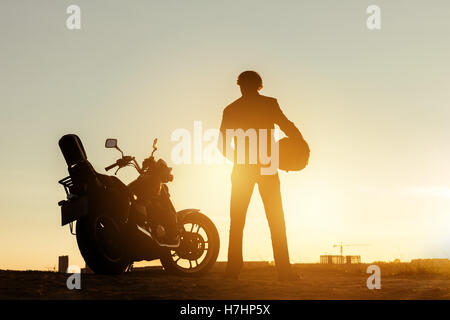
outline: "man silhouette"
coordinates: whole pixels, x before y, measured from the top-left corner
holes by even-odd
[[[278,149],[273,149],[274,143],[274,123],[289,137],[297,137],[302,135],[292,122],[288,120],[281,110],[275,98],[268,97],[258,94],[262,86],[262,78],[254,71],[245,71],[239,75],[237,82],[243,95],[224,109],[220,130],[219,149],[227,157],[234,162],[231,178],[232,184],[230,207],[230,222],[228,260],[225,276],[229,278],[237,278],[243,265],[242,248],[243,232],[247,210],[256,183],[264,206],[271,234],[274,258],[279,280],[294,280],[299,277],[291,270],[286,235],[286,230],[277,167],[268,173],[261,170],[268,167],[267,159],[263,161],[261,155],[264,151],[278,166]],[[229,139],[229,133],[238,131],[247,133],[243,140],[235,136]],[[251,132],[256,133],[257,143],[251,144]],[[240,150],[245,150],[245,157],[238,154]],[[261,142],[265,143],[267,150],[262,150]],[[266,135],[260,135],[261,130],[266,131]],[[240,143],[244,143],[245,147],[241,149]],[[256,153],[257,161],[253,160]],[[234,149],[231,145],[234,140]],[[228,150],[232,150],[232,156]]]

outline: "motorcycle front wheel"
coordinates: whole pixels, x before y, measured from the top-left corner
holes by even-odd
[[[78,220],[76,224],[76,236],[79,249],[88,267],[96,274],[120,274],[128,267],[129,261],[125,258],[124,251],[120,242],[120,232],[119,227],[115,219],[106,215],[99,215],[95,216],[86,216]]]
[[[171,273],[188,276],[199,276],[204,274],[212,268],[216,261],[219,252],[220,242],[218,232],[213,222],[205,215],[199,212],[194,212],[185,216],[182,221],[183,227],[181,234],[180,247],[173,249],[167,249],[164,253],[160,260],[165,270]]]

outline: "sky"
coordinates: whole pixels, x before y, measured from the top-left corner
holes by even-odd
[[[263,78],[262,94],[276,97],[283,111],[298,127],[311,148],[310,164],[301,172],[280,173],[291,262],[318,262],[320,254],[339,254],[336,243],[363,244],[367,246],[344,247],[344,254],[359,254],[364,262],[399,259],[405,261],[416,258],[450,258],[450,169],[449,126],[450,22],[448,1],[391,1],[339,1],[328,0],[306,1],[112,1],[23,1],[2,0],[0,4],[0,148],[0,269],[54,269],[59,255],[70,255],[70,263],[85,266],[68,226],[60,227],[60,209],[56,203],[65,197],[64,189],[56,182],[67,175],[67,168],[56,142],[66,133],[76,133],[82,139],[90,161],[98,171],[117,160],[118,152],[103,147],[105,138],[117,138],[122,149],[142,160],[149,155],[154,137],[159,139],[158,155],[172,165],[175,178],[169,185],[176,209],[199,208],[217,224],[221,240],[220,260],[226,260],[228,243],[230,180],[231,164],[175,164],[171,162],[172,131],[183,128],[193,131],[194,121],[201,121],[204,129],[219,127],[223,109],[241,95],[235,79],[243,70],[256,70]],[[255,190],[248,212],[244,238],[244,257],[248,260],[273,260],[270,236],[261,201]],[[381,30],[368,30],[366,9],[371,3],[381,7]],[[66,7],[76,3],[81,9],[81,30],[68,30]],[[138,176],[130,167],[119,172],[118,177],[126,183]]]

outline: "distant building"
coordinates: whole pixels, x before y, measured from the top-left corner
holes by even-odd
[[[346,263],[349,264],[357,264],[361,263],[361,257],[358,255],[347,255],[346,258]]]
[[[62,273],[66,273],[69,266],[69,258],[66,254],[65,256],[59,256],[58,267],[58,272]]]
[[[321,255],[320,258],[320,263],[323,264],[344,264],[345,258],[344,256],[338,255]]]
[[[355,256],[356,255],[341,256],[343,255],[321,255],[320,258],[320,263],[323,264],[356,264],[361,263],[361,259],[359,255]]]

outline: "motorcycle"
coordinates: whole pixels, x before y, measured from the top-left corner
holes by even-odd
[[[105,148],[113,148],[121,152],[121,157],[113,164],[105,168],[106,172],[117,167],[114,177],[98,173],[89,162],[84,148],[79,137],[73,134],[66,134],[59,141],[59,145],[68,166],[69,176],[59,181],[64,188],[68,199],[58,202],[61,209],[61,226],[70,224],[70,232],[76,236],[79,249],[88,267],[96,274],[118,274],[131,269],[134,261],[159,259],[164,269],[169,272],[187,276],[201,275],[210,270],[215,263],[219,252],[220,242],[217,230],[213,222],[198,209],[187,209],[176,211],[171,201],[167,183],[173,180],[172,170],[163,159],[156,160],[154,154],[157,149],[157,139],[154,140],[152,154],[139,165],[134,156],[126,156],[118,146],[117,139],[106,139]],[[130,166],[134,167],[139,175],[137,179],[126,185],[115,176],[120,169]]]

